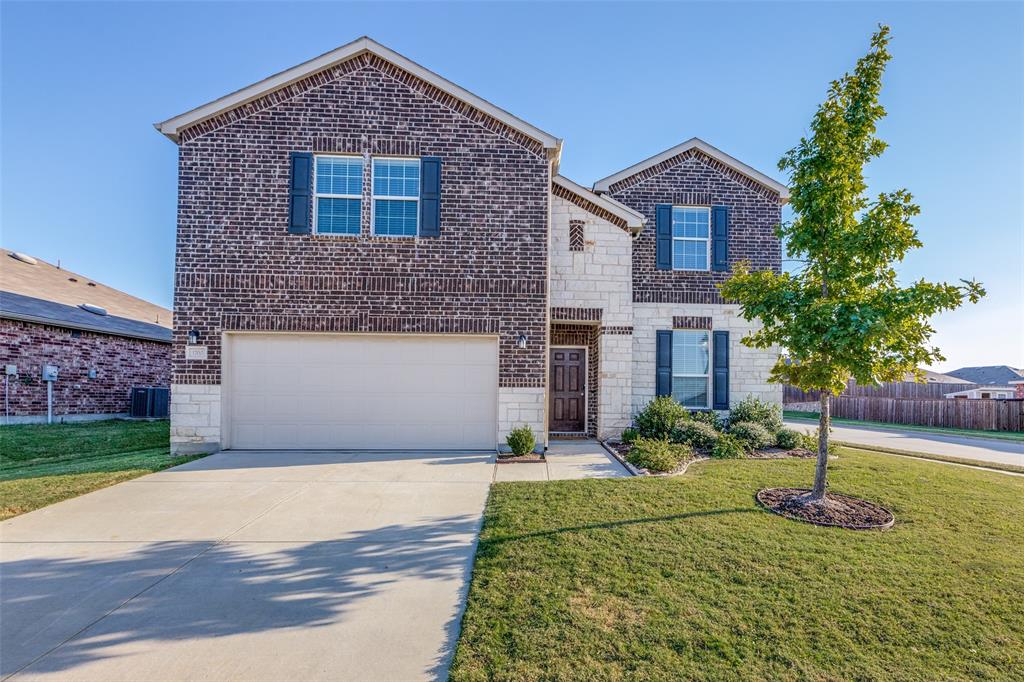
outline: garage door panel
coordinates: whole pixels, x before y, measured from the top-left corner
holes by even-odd
[[[279,334],[270,336],[232,335],[229,341],[227,407],[232,448],[464,448],[468,449],[493,448],[496,436],[497,390],[497,343],[495,339],[459,337]]]

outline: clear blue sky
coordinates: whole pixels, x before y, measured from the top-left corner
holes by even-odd
[[[901,277],[954,280],[976,276],[990,290],[982,304],[936,319],[937,341],[949,358],[943,369],[970,364],[1024,364],[1024,225],[1022,128],[1024,124],[1024,6],[1019,3],[823,3],[571,4],[113,3],[4,2],[2,6],[2,122],[2,245],[29,253],[166,306],[171,305],[176,199],[176,147],[151,125],[366,34],[565,141],[562,172],[584,185],[696,135],[776,178],[777,159],[798,140],[831,80],[853,66],[878,21],[893,26],[892,60],[882,98],[890,114],[879,131],[891,149],[868,170],[873,191],[907,186],[924,209],[916,224],[926,245],[901,266]]]

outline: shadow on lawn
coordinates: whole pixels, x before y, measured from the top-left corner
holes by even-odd
[[[264,549],[259,543],[162,542],[110,558],[34,558],[4,562],[2,569],[4,616],[1,630],[4,653],[0,674],[6,676],[32,663],[32,672],[62,673],[71,678],[78,666],[104,658],[142,657],[162,641],[200,640],[286,629],[325,627],[345,621],[360,602],[403,580],[461,580],[464,588],[461,600],[445,615],[444,639],[425,674],[444,679],[454,647],[475,547],[464,534],[477,532],[480,517],[469,515],[443,518],[421,524],[393,525],[362,532],[352,539]],[[389,641],[385,632],[377,650],[365,652],[367,656],[387,656],[388,648],[404,646],[397,631]],[[140,680],[159,672],[142,664],[138,672]],[[59,632],[54,623],[63,623],[67,631]],[[215,661],[205,669],[217,669]]]

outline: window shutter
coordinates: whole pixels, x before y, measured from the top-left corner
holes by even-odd
[[[312,185],[313,154],[306,152],[291,152],[290,157],[289,212],[288,232],[296,234],[307,234],[311,232]]]
[[[671,220],[671,205],[659,204],[655,206],[656,228],[656,269],[663,270],[672,270],[672,243]]]
[[[729,333],[725,331],[713,331],[713,408],[717,410],[729,410]]]
[[[419,237],[440,237],[441,165],[441,157],[422,157],[421,162],[420,221]]]
[[[671,395],[672,373],[672,330],[656,330],[656,396]]]
[[[728,243],[729,221],[729,210],[727,206],[712,206],[712,271],[728,271]]]

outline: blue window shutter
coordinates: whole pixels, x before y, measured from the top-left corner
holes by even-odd
[[[672,270],[672,246],[671,205],[659,204],[655,206],[656,229],[656,269],[663,270]]]
[[[729,333],[725,331],[713,331],[713,409],[720,410],[729,410]]]
[[[671,395],[672,389],[672,330],[656,330],[656,396]]]
[[[729,222],[729,210],[727,206],[712,206],[712,271],[728,271],[728,244]]]
[[[440,237],[441,167],[441,159],[437,157],[422,157],[421,162],[420,220],[419,237]]]
[[[311,232],[313,154],[306,152],[291,152],[290,157],[289,213],[288,233],[306,234]]]

